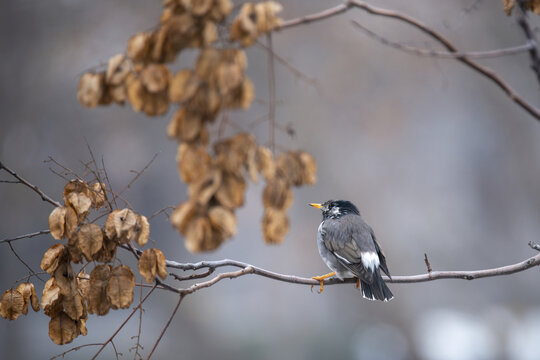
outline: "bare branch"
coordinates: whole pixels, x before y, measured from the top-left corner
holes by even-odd
[[[426,253],[424,253],[424,261],[426,265],[428,273],[431,273],[432,272],[432,268],[430,263],[429,261]]]
[[[166,324],[162,330],[159,336],[149,354],[147,358],[147,360],[149,360],[157,347],[161,339],[168,328],[174,317],[185,295],[180,295],[177,303],[173,311]]]
[[[10,242],[22,239],[35,237],[36,236],[48,234],[50,233],[50,230],[41,230],[43,231],[39,231],[23,235],[17,236],[12,238],[8,238],[0,240],[0,243]]]
[[[540,245],[531,241],[528,244],[531,248],[535,250],[540,251]]]
[[[36,186],[32,184],[17,174],[16,173],[1,162],[0,163],[0,170],[4,169],[6,171],[11,175],[17,179],[24,185],[28,187],[38,194],[41,198],[44,201],[48,202],[54,206],[58,207],[62,205],[61,204],[57,202],[44,193]]]
[[[368,29],[353,19],[352,23],[355,27],[374,39],[382,43],[383,44],[408,53],[419,56],[453,59],[465,57],[472,59],[491,58],[517,54],[528,51],[535,47],[532,41],[522,45],[500,49],[484,51],[458,52],[437,51],[437,50],[419,48],[392,41]]]
[[[90,344],[85,344],[74,347],[62,353],[56,355],[50,358],[49,359],[49,360],[53,360],[60,357],[64,358],[68,353],[80,350],[82,348],[92,346],[101,346],[104,344],[102,343],[88,343]]]
[[[92,358],[92,360],[96,359],[97,357],[101,352],[107,345],[108,343],[112,343],[112,341],[114,338],[130,319],[137,311],[156,288],[157,285],[154,285],[152,288],[139,303],[136,307],[135,306],[130,314],[105,343],[103,343],[101,347],[97,352]],[[114,348],[114,343],[113,346]]]
[[[284,22],[278,30],[281,30],[299,25],[321,20],[340,14],[354,7],[361,9],[371,14],[390,18],[404,22],[418,29],[441,44],[448,51],[452,53],[458,53],[457,49],[449,40],[433,29],[424,24],[420,21],[407,15],[394,11],[372,6],[363,1],[357,0],[347,0],[344,3],[320,12],[302,17],[289,20]],[[489,68],[482,66],[475,62],[464,56],[458,56],[456,59],[489,79],[493,82],[513,101],[521,107],[536,119],[540,121],[540,111],[517,93],[502,78]]]
[[[533,46],[529,49],[529,53],[531,61],[531,68],[535,73],[539,82],[540,82],[540,57],[534,33],[529,24],[527,20],[526,13],[526,1],[522,0],[518,0],[519,6],[516,12],[517,21],[519,25],[522,29],[527,39]]]
[[[149,167],[159,154],[159,152],[155,153],[151,160],[149,161],[141,171],[134,171],[136,175],[132,178],[130,182],[117,194],[116,193],[115,197],[120,197],[126,190],[130,189],[131,185],[138,180],[138,179]]]
[[[45,282],[39,275],[39,274],[32,269],[17,253],[14,248],[10,241],[8,244],[10,248],[10,249],[16,257],[30,272],[30,276],[34,276],[38,278],[40,281]]]
[[[272,34],[268,32],[266,36],[267,42],[268,64],[268,78],[269,106],[268,114],[269,126],[269,141],[271,150],[274,155],[275,153],[275,125],[276,121],[275,116],[275,109],[276,105],[275,96],[275,79],[274,58],[272,42]]]

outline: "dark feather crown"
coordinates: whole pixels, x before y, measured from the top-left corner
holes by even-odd
[[[360,213],[356,206],[349,201],[343,200],[328,200],[323,205],[323,219],[332,218],[338,218],[345,215],[349,214],[353,214],[360,215]]]

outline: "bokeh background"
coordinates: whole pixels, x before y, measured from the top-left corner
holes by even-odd
[[[282,246],[265,246],[260,230],[262,184],[249,184],[245,206],[238,212],[239,234],[212,254],[190,254],[184,249],[183,241],[162,216],[151,221],[151,236],[168,258],[183,262],[231,258],[286,274],[312,276],[328,272],[317,251],[315,236],[321,214],[306,204],[339,197],[353,201],[376,232],[394,275],[425,273],[423,256],[426,252],[435,270],[474,270],[515,263],[535,254],[526,243],[540,240],[540,123],[524,112],[489,81],[455,61],[412,56],[387,47],[357,31],[349,22],[353,19],[387,37],[410,45],[438,49],[426,36],[403,24],[354,10],[331,19],[274,34],[274,51],[319,83],[316,88],[276,63],[277,120],[296,129],[295,138],[279,132],[277,141],[282,148],[309,150],[318,161],[318,184],[295,190],[295,201],[290,211],[291,229]],[[540,331],[540,272],[535,268],[515,275],[471,281],[447,280],[416,284],[390,285],[397,298],[388,303],[364,301],[352,284],[328,287],[321,296],[307,288],[252,276],[223,282],[186,298],[157,351],[156,358],[215,359],[538,359]],[[49,170],[48,156],[79,172],[89,157],[86,141],[99,159],[103,157],[114,188],[120,189],[159,151],[159,157],[125,195],[136,210],[147,215],[187,198],[175,166],[176,143],[166,138],[165,129],[171,114],[153,119],[118,106],[84,109],[76,100],[77,79],[83,71],[123,51],[131,34],[155,26],[161,10],[160,1],[3,0],[0,5],[0,159],[54,198],[60,200],[64,181]],[[372,1],[377,5],[404,11],[442,32],[463,51],[497,49],[526,42],[513,17],[504,15],[501,1],[423,1]],[[34,312],[13,322],[0,319],[0,349],[4,358],[48,358],[75,345],[105,341],[130,311],[114,311],[105,318],[89,315],[88,334],[61,348],[48,338],[48,317]],[[22,185],[0,184],[0,239],[45,229],[51,206]],[[479,61],[495,70],[530,102],[540,105],[537,79],[529,68],[528,54]],[[141,338],[147,354],[177,301],[174,295],[161,291],[146,303]],[[248,49],[248,75],[254,80],[257,99],[267,99],[267,55],[261,47]],[[5,244],[0,244],[0,288],[3,292],[28,273]],[[16,251],[37,270],[43,253],[54,242],[49,235],[13,242]],[[338,1],[283,1],[283,18],[288,19],[328,8]],[[138,321],[134,318],[114,341],[126,359],[132,357]],[[261,100],[246,112],[232,114],[237,123],[245,124],[265,114],[268,108]],[[189,67],[196,55],[190,51],[179,56],[175,68]],[[70,354],[68,358],[89,358],[97,349],[89,348]],[[267,124],[255,128],[259,142],[268,141]],[[531,15],[532,26],[540,25],[538,18]],[[109,348],[101,358],[113,358]],[[39,293],[43,284],[35,280]]]

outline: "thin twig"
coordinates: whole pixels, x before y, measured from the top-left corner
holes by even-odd
[[[531,61],[531,68],[536,75],[538,81],[540,82],[540,58],[536,40],[534,32],[531,28],[527,20],[526,11],[526,5],[527,1],[522,0],[518,0],[519,5],[516,11],[517,22],[522,29],[527,39],[533,46],[529,49],[529,53]]]
[[[540,245],[534,242],[530,241],[528,244],[531,248],[535,250],[540,251]]]
[[[29,270],[31,275],[37,277],[40,281],[45,282],[38,274],[38,273],[33,270],[17,253],[14,248],[10,241],[8,244],[11,250],[18,260]]]
[[[130,319],[137,311],[156,288],[157,285],[154,285],[152,288],[132,311],[129,315],[119,327],[111,336],[101,347],[97,352],[92,358],[92,360],[96,359],[97,357],[101,352],[107,345],[109,343],[111,343],[114,338]]]
[[[157,347],[164,334],[168,328],[174,317],[184,297],[185,296],[181,294],[179,297],[178,301],[173,311],[166,324],[162,330],[159,336],[149,354],[147,358],[147,360],[149,360]]]
[[[418,20],[407,15],[394,11],[372,6],[363,1],[357,0],[348,0],[341,4],[317,13],[285,21],[278,30],[281,30],[300,25],[329,18],[345,12],[354,7],[361,9],[371,14],[395,19],[406,23],[418,29],[441,44],[448,51],[454,53],[458,52],[457,48],[448,40],[438,32],[424,24]],[[456,59],[492,81],[513,101],[535,118],[540,121],[540,110],[528,102],[512,89],[502,78],[489,68],[480,65],[464,56],[455,58]]]
[[[424,253],[424,261],[426,265],[428,273],[431,273],[432,272],[432,268],[430,263],[429,261],[426,253]]]
[[[35,232],[23,235],[17,236],[12,238],[8,238],[0,240],[0,243],[10,242],[22,239],[35,237],[36,236],[48,234],[50,233],[50,230],[43,230],[41,231]]]
[[[355,20],[352,20],[352,24],[367,35],[383,44],[408,53],[419,56],[453,59],[465,57],[471,59],[491,58],[517,54],[528,51],[535,47],[532,41],[522,45],[500,49],[484,51],[458,52],[451,52],[420,48],[392,41],[368,29]]]
[[[269,141],[271,150],[275,155],[275,109],[276,105],[275,100],[275,79],[274,58],[272,42],[272,35],[270,32],[266,34],[267,43],[268,63],[268,80],[269,102],[268,118],[269,122]]]
[[[118,193],[114,196],[119,198],[126,190],[130,189],[131,185],[136,182],[141,175],[146,171],[159,154],[159,152],[154,154],[152,158],[145,166],[141,171],[134,171],[136,175],[132,178],[128,184]]]
[[[49,360],[53,360],[60,357],[65,357],[68,353],[80,350],[82,348],[92,346],[100,346],[104,344],[102,343],[88,343],[90,344],[85,344],[74,347],[60,354],[58,354],[50,358]]]
[[[44,201],[48,202],[54,206],[58,207],[62,205],[61,204],[57,202],[44,193],[36,186],[32,184],[20,176],[1,162],[0,163],[0,170],[4,169],[6,171],[11,175],[17,179],[24,185],[28,187],[38,194],[41,198]]]

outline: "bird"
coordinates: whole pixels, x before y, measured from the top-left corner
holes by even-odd
[[[371,227],[363,220],[357,207],[349,201],[343,200],[330,200],[321,204],[317,203],[308,204],[321,210],[323,219],[318,228],[317,240],[319,252],[323,260],[332,272],[324,275],[312,277],[320,282],[320,292],[323,292],[323,281],[332,276],[336,276],[341,280],[347,277],[357,277],[357,289],[360,282],[363,297],[370,300],[390,301],[394,296],[381,276],[381,270],[391,279],[390,273],[387,266],[385,256],[376,240],[375,235]]]

